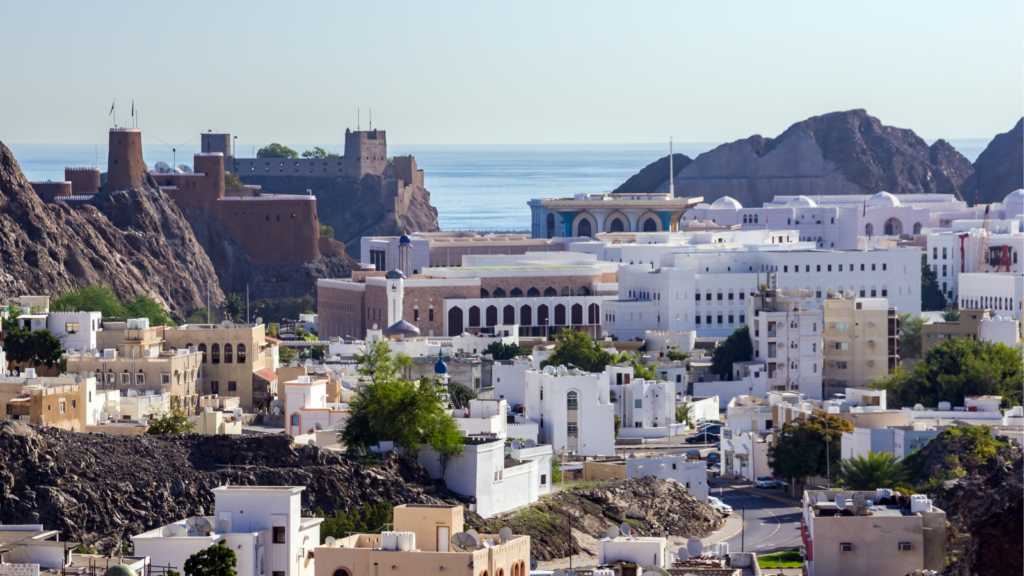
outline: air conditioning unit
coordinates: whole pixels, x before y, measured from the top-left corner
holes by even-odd
[[[834,367],[836,364],[836,362],[834,361],[829,361],[829,365],[830,367]]]
[[[900,542],[898,546],[899,546],[899,551],[903,552],[908,551],[912,551],[912,543],[908,542]]]
[[[840,551],[843,552],[851,552],[853,551],[853,547],[852,543],[841,543],[840,546]]]

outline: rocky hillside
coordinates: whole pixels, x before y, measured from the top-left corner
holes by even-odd
[[[72,209],[62,203],[44,204],[27,181],[10,150],[0,142],[0,302],[24,294],[59,294],[86,285],[109,284],[124,300],[146,292],[180,316],[204,305],[208,283],[216,277],[214,268],[179,210],[149,179],[142,189],[100,193],[88,205]],[[223,295],[214,281],[210,287],[211,296],[219,301]]]
[[[334,229],[335,239],[346,244],[346,253],[359,260],[360,240],[363,236],[384,235],[398,235],[405,231],[412,232],[427,232],[438,231],[437,210],[430,203],[430,192],[422,188],[417,188],[407,211],[400,217],[395,216],[393,202],[390,207],[383,201],[380,192],[383,178],[369,174],[358,180],[342,177],[333,178],[293,176],[280,176],[274,177],[241,175],[243,183],[261,185],[268,193],[281,194],[304,194],[310,189],[317,198],[317,211],[320,222]]]
[[[997,135],[977,159],[974,164],[974,173],[964,184],[964,199],[973,204],[976,192],[979,202],[984,203],[1001,202],[1008,193],[1024,187],[1024,117],[1009,132]]]
[[[435,485],[415,460],[388,453],[377,466],[364,466],[312,446],[294,447],[291,438],[282,434],[250,437],[184,435],[170,436],[120,436],[74,433],[52,428],[39,428],[0,420],[0,523],[38,523],[61,532],[62,538],[105,547],[130,536],[194,514],[211,514],[214,500],[210,489],[224,484],[239,485],[306,486],[301,498],[304,516],[319,508],[332,513],[386,500],[394,504],[457,502],[457,498]],[[480,519],[467,511],[467,519]]]
[[[680,483],[662,481],[650,476],[640,479],[629,479],[610,482],[601,487],[561,491],[526,509],[494,517],[483,523],[470,522],[478,531],[492,533],[507,525],[517,534],[529,534],[531,538],[531,556],[541,561],[567,557],[570,545],[574,556],[584,551],[580,541],[580,533],[595,538],[626,521],[641,535],[707,536],[725,524],[721,513],[692,497]],[[569,536],[570,516],[573,535]],[[596,555],[598,550],[590,550],[591,555]]]
[[[728,194],[747,207],[758,206],[778,195],[826,195],[872,193],[883,191],[898,193],[943,193],[961,196],[961,187],[974,170],[969,161],[942,139],[930,146],[911,130],[886,126],[863,110],[852,110],[813,117],[793,125],[774,139],[758,135],[722,145],[701,155],[679,172],[675,181],[676,194],[680,196],[702,196],[708,203]],[[666,181],[660,187],[661,192],[669,189]]]
[[[670,168],[669,163],[669,157],[665,156],[648,165],[613,191],[613,193],[634,193],[653,192],[667,181]],[[673,154],[672,171],[675,176],[693,161],[690,158],[682,154]]]
[[[934,505],[946,511],[949,567],[942,573],[947,576],[992,576],[1024,573],[1024,542],[1021,538],[1024,520],[1024,448],[1002,436],[996,439],[987,435],[986,427],[973,431],[945,431],[907,459],[917,482],[925,482]]]

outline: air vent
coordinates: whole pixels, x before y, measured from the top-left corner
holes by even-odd
[[[851,552],[853,551],[853,547],[852,543],[841,543],[840,546],[840,551],[843,552]]]
[[[912,551],[913,547],[912,548],[912,543],[908,542],[900,542],[899,545],[899,551],[904,552],[908,551]]]

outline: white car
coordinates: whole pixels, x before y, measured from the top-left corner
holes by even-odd
[[[755,478],[754,485],[760,488],[774,488],[778,486],[778,481],[773,478],[769,476],[760,476]]]
[[[708,496],[708,504],[715,509],[725,516],[731,515],[733,510],[731,506],[727,505],[718,498],[713,496]]]

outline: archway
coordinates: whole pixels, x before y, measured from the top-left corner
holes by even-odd
[[[576,326],[583,325],[583,309],[582,305],[577,303],[572,305],[571,310],[571,324]]]
[[[616,211],[611,214],[605,219],[605,232],[624,232],[629,230],[629,218],[620,212]]]
[[[541,305],[537,308],[537,325],[543,326],[547,326],[549,323],[549,309],[547,305]]]
[[[595,303],[593,303],[588,306],[588,324],[594,325],[595,324],[599,324],[600,313],[599,306]]]
[[[608,230],[608,231],[613,233],[618,232],[624,232],[625,227],[621,218],[616,217],[612,221]]]
[[[491,305],[487,307],[485,312],[486,318],[486,326],[490,327],[496,325],[498,322],[498,312],[496,306]]]
[[[480,309],[476,306],[472,306],[469,310],[469,320],[468,325],[471,327],[480,327]]]
[[[872,236],[874,235],[873,228],[873,224],[869,223],[868,222],[865,226],[865,235],[868,236]]]
[[[559,304],[555,306],[554,316],[555,318],[555,325],[566,325],[566,309],[563,304]]]
[[[503,323],[508,325],[515,324],[515,310],[514,306],[510,305],[506,305],[503,309]]]
[[[464,330],[464,322],[462,309],[457,307],[452,307],[448,313],[448,336],[459,336]]]
[[[532,323],[532,308],[528,305],[523,305],[520,309],[520,319],[519,323],[523,326],[530,326]]]
[[[495,288],[492,293],[493,298],[502,298],[506,297],[506,293],[503,289],[499,287],[500,288]]]
[[[577,234],[574,236],[581,237],[592,237],[592,228],[591,223],[589,219],[583,218],[585,219],[581,219],[577,226]]]
[[[895,236],[901,234],[903,229],[901,221],[897,218],[893,217],[885,221],[884,227],[885,235],[890,236]]]
[[[643,232],[654,232],[658,231],[659,226],[656,220],[652,217],[648,217],[648,218],[644,220],[643,227]]]
[[[913,234],[917,235],[921,234],[922,226],[923,225],[919,222],[918,222],[913,225]]]
[[[549,239],[554,237],[555,229],[555,217],[553,213],[549,213],[546,218],[546,237]]]
[[[517,288],[513,288],[510,292],[510,296],[514,298],[521,297],[523,296],[523,293],[521,289]]]
[[[552,287],[549,287],[545,289],[544,294],[545,297],[553,297],[558,295],[557,291]]]

